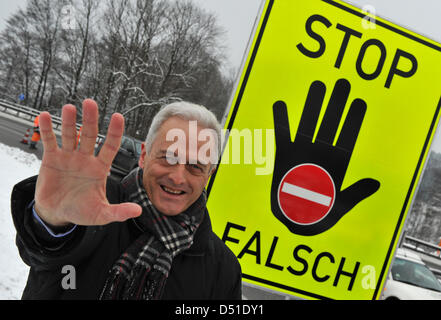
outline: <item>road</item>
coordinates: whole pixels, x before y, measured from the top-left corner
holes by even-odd
[[[34,154],[41,160],[43,155],[43,147],[40,140],[37,146],[37,150],[29,149],[29,145],[27,145],[20,143],[26,132],[26,130],[30,128],[31,134],[32,135],[33,122],[22,119],[19,119],[10,115],[6,115],[0,111],[0,143],[2,143],[9,146],[18,148],[26,152]],[[61,146],[61,134],[58,130],[54,130],[59,146]],[[122,177],[115,174],[111,174],[110,178],[119,181]]]
[[[32,131],[33,123],[22,119],[16,119],[12,116],[6,115],[0,111],[0,142],[6,145],[19,148],[27,152],[35,154],[41,161],[43,153],[41,142],[38,143],[37,150],[31,150],[28,145],[25,145],[20,142],[26,132],[26,130],[30,128],[30,135],[32,135]]]

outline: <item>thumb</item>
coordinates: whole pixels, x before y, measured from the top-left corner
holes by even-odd
[[[363,200],[375,193],[380,187],[380,182],[374,179],[366,178],[367,179],[362,179],[348,187],[344,190],[340,192],[340,197],[339,201],[340,205],[339,211],[343,214],[347,213],[349,211],[356,205]]]
[[[107,223],[114,222],[122,222],[127,220],[133,218],[140,216],[142,212],[142,209],[140,205],[133,203],[123,203],[119,204],[109,205],[106,211],[106,217]]]

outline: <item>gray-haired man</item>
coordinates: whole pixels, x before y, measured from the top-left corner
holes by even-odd
[[[139,161],[139,166],[119,183],[107,179],[107,174],[120,143],[124,128],[124,119],[119,113],[112,116],[106,140],[98,156],[93,155],[97,132],[98,108],[94,100],[84,100],[83,105],[83,124],[81,146],[75,150],[76,129],[76,108],[71,105],[64,106],[62,116],[62,148],[57,147],[49,113],[40,114],[40,124],[44,153],[39,176],[25,180],[14,187],[12,198],[12,213],[17,232],[17,243],[22,259],[31,267],[27,285],[23,294],[23,299],[241,299],[241,275],[240,266],[235,256],[213,232],[206,206],[205,186],[214,169],[220,145],[220,127],[213,114],[203,107],[187,103],[172,104],[163,108],[154,119]]]

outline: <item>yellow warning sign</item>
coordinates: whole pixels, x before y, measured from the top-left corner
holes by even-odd
[[[225,126],[229,135],[217,172],[210,181],[208,207],[211,213],[214,230],[238,257],[242,267],[244,281],[285,293],[313,299],[376,299],[380,295],[405,218],[439,120],[441,89],[438,83],[441,78],[441,45],[379,18],[366,18],[365,13],[341,1],[325,0],[294,1],[288,0],[267,0]]]

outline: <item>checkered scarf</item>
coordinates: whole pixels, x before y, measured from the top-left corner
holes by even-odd
[[[152,204],[148,198],[142,182],[143,172],[141,168],[136,168],[122,182],[127,201],[139,204],[143,209],[142,215],[134,220],[145,232],[129,246],[111,268],[100,297],[103,300],[113,299],[136,300],[159,300],[162,296],[164,287],[170,271],[173,259],[177,255],[191,247],[193,243],[193,236],[203,219],[206,208],[206,196],[204,192],[198,200],[184,212],[176,216],[166,216],[159,212]]]

